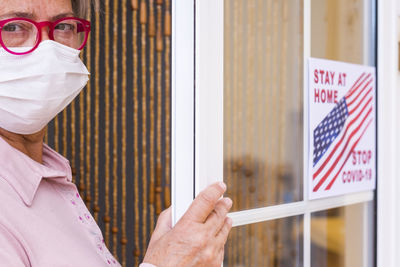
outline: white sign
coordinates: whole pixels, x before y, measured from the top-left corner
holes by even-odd
[[[313,199],[375,189],[376,177],[376,113],[375,109],[376,79],[374,67],[310,58],[309,63],[308,87],[309,121],[308,135],[309,140],[308,159],[309,198]]]

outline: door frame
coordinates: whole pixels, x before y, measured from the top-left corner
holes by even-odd
[[[214,113],[204,109],[203,103],[211,96],[214,101],[220,101],[223,96],[221,93],[223,72],[221,52],[223,48],[223,17],[210,15],[209,11],[221,12],[223,0],[172,0],[173,35],[172,68],[173,97],[172,102],[172,185],[173,219],[174,223],[180,218],[201,188],[213,181],[222,179],[222,159],[221,146],[215,145],[222,141],[222,124],[223,112],[222,107]],[[400,171],[400,121],[398,117],[400,113],[400,99],[398,65],[398,41],[397,37],[398,1],[394,0],[377,1],[376,21],[377,25],[377,138],[377,160],[376,223],[376,260],[377,266],[393,267],[400,266],[400,198],[400,182],[398,178]],[[246,213],[252,222],[263,221],[267,218],[287,217],[279,213],[283,208],[296,214],[296,209],[308,207],[304,214],[305,225],[309,225],[309,212],[344,204],[330,203],[326,201],[310,205],[307,201],[305,192],[305,201],[252,210]],[[374,199],[373,192],[356,194],[349,198],[342,198],[346,205]],[[305,226],[304,231],[304,256],[305,266],[309,266],[309,236],[310,228]],[[310,0],[304,0],[304,28],[310,28]],[[235,225],[249,223],[248,219],[242,222],[243,212],[230,213],[234,220]],[[308,57],[310,44],[305,33],[304,58]],[[217,63],[211,67],[207,59],[210,53]],[[214,37],[215,43],[202,42],[198,40],[209,40]],[[213,26],[215,31],[210,32],[204,25]],[[200,20],[208,13],[208,20]],[[199,88],[208,88],[211,90],[199,90]],[[210,5],[217,7],[210,10]]]
[[[377,108],[378,112],[377,123],[378,152],[377,163],[378,167],[377,194],[377,266],[385,266],[391,267],[400,266],[400,232],[399,228],[400,220],[400,183],[399,179],[400,173],[400,121],[399,117],[400,113],[399,105],[400,97],[399,89],[398,58],[398,14],[399,2],[395,0],[386,0],[384,1],[378,1],[377,24],[377,32],[378,36],[377,45],[377,53],[378,103]]]

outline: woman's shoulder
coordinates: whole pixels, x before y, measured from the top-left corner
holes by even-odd
[[[26,209],[26,205],[24,203],[22,198],[9,182],[0,175],[0,224],[12,220],[12,218],[20,215],[25,213]]]
[[[7,206],[5,205],[10,204],[15,201],[20,201],[21,199],[17,191],[11,183],[5,178],[0,174],[0,211],[2,206]]]

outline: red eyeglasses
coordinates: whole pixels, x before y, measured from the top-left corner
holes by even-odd
[[[22,55],[30,53],[36,49],[42,40],[42,28],[45,27],[49,28],[48,34],[50,39],[57,42],[75,49],[80,50],[85,46],[90,32],[90,22],[83,19],[72,17],[66,17],[53,22],[47,21],[38,22],[25,18],[13,18],[4,20],[0,20],[0,45],[8,52],[15,55]]]

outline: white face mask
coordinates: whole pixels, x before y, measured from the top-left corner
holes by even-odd
[[[36,50],[29,54],[19,56],[10,54],[0,47],[0,128],[19,134],[32,134],[41,130],[77,96],[87,83],[89,72],[79,57],[80,51],[63,45],[53,41],[48,40],[41,42]]]

